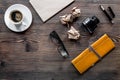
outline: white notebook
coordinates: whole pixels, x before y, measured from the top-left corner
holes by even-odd
[[[41,18],[44,23],[46,21],[57,13],[64,8],[74,1],[75,0],[30,0],[30,4],[31,3],[33,7]]]

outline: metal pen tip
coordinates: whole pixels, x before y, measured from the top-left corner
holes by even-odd
[[[100,7],[102,10],[105,10],[103,6],[101,4]]]

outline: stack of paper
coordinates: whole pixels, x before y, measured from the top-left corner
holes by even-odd
[[[43,21],[44,23],[46,21],[54,15],[67,6],[75,0],[30,0],[30,4],[31,3],[33,7],[36,11]]]

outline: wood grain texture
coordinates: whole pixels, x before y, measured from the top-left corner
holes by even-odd
[[[0,80],[120,80],[120,37],[120,25],[120,0],[77,0],[72,4],[68,7],[56,15],[48,21],[46,23],[42,23],[42,22],[40,18],[29,3],[29,0],[0,0],[0,61],[1,61],[5,62],[4,66],[0,66]],[[105,33],[107,33],[113,40],[115,42],[116,48],[112,51],[100,61],[97,64],[82,75],[80,75],[70,62],[74,58],[85,49],[87,48],[90,43],[90,42],[95,40],[104,34]],[[26,31],[22,33],[15,33],[11,31],[5,26],[3,18],[6,9],[13,4],[17,4],[17,3],[26,5],[31,11],[33,15],[33,22],[30,28]],[[68,29],[59,22],[59,16],[63,15],[70,12],[70,11],[74,6],[78,6],[78,8],[81,8],[82,13],[80,18],[72,24],[74,25],[76,29],[79,29],[81,34],[81,38],[77,41],[71,41],[67,39],[67,35],[66,32]],[[56,30],[60,36],[68,51],[71,57],[67,59],[63,59],[59,53],[58,53],[55,45],[50,41],[49,37],[49,33],[54,30]],[[86,17],[93,16],[91,15],[95,15],[100,19],[100,23],[96,29],[93,35],[91,36],[85,32],[79,27],[78,23],[82,23],[82,22]],[[101,4],[107,9],[108,6],[111,6],[116,14],[115,23],[114,25],[111,25],[100,9],[98,8],[99,4]]]

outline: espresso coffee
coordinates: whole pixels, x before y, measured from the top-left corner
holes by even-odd
[[[12,13],[11,11],[10,17],[12,21],[16,23],[16,22],[20,22],[22,20],[23,16],[21,12],[19,11],[13,11]]]

